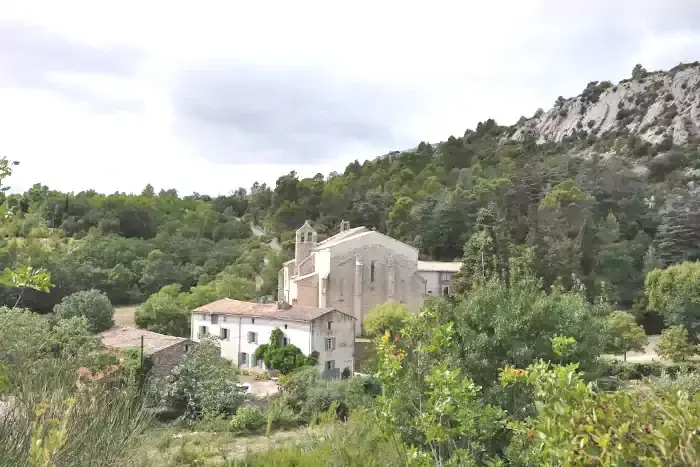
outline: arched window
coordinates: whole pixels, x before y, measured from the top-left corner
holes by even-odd
[[[370,267],[370,282],[372,282],[372,284],[375,280],[375,265],[374,261],[372,261]]]

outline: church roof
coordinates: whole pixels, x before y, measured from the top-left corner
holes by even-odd
[[[266,318],[290,321],[310,322],[330,312],[339,310],[332,308],[322,308],[292,305],[285,309],[279,308],[277,303],[261,303],[241,301],[227,298],[223,298],[214,302],[203,305],[193,310],[193,312],[223,314],[246,317]]]
[[[418,261],[417,269],[418,271],[433,272],[451,272],[455,273],[459,271],[461,267],[462,263],[460,262],[450,262],[428,261]]]
[[[363,233],[368,233],[372,231],[363,226],[344,231],[339,233],[324,240],[316,245],[315,249],[321,249],[338,244],[350,238],[353,238]]]

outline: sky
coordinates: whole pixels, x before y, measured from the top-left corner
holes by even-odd
[[[225,194],[258,181],[273,185],[278,177],[294,170],[301,176],[342,172],[349,161],[371,159],[395,150],[411,149],[421,141],[440,142],[491,117],[505,125],[552,105],[558,96],[577,96],[589,81],[627,78],[636,62],[652,71],[700,59],[700,4],[695,0],[588,0],[584,2],[553,0],[466,0],[419,2],[386,0],[338,2],[304,0],[255,2],[202,0],[195,2],[154,0],[109,2],[81,1],[4,0],[0,5],[0,155],[21,162],[8,182],[13,191],[23,191],[37,182],[62,191],[139,192],[150,182],[157,190],[175,188],[180,193]]]

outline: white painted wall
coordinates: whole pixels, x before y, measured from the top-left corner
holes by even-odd
[[[450,295],[452,292],[452,285],[451,283],[454,273],[450,272],[432,271],[418,271],[419,275],[426,280],[424,293],[428,296],[440,296],[444,295],[444,288],[448,286]]]
[[[243,317],[221,314],[216,315],[217,324],[212,324],[212,315],[207,313],[193,313],[191,339],[200,342],[199,332],[201,326],[206,326],[208,334],[220,337],[222,328],[228,329],[228,338],[219,341],[223,357],[233,361],[237,366],[242,353],[246,354],[247,362],[240,362],[240,366],[248,367],[257,366],[257,362],[253,361],[256,349],[262,344],[269,343],[271,332],[278,327],[291,345],[297,346],[306,356],[315,350],[319,352],[319,368],[323,371],[326,361],[335,361],[336,368],[342,371],[345,366],[354,372],[354,320],[338,312],[334,312],[325,315],[311,323],[279,320],[274,319]],[[335,338],[335,349],[326,350],[326,338]],[[248,332],[256,333],[257,342],[248,342]],[[329,330],[327,321],[332,321]]]

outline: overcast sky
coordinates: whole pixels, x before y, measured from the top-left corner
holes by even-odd
[[[277,177],[293,169],[303,176],[342,170],[350,160],[373,158],[393,150],[409,149],[422,140],[437,142],[491,117],[504,124],[512,124],[522,115],[531,116],[538,107],[549,108],[558,95],[578,95],[589,80],[624,79],[638,61],[649,69],[670,68],[682,61],[700,60],[700,5],[697,0],[477,1],[281,1],[70,1],[3,0],[0,4],[0,154],[21,162],[9,183],[16,192],[39,182],[56,189],[140,192],[148,182],[158,189],[175,187],[181,193],[225,193],[258,180],[273,184]]]

